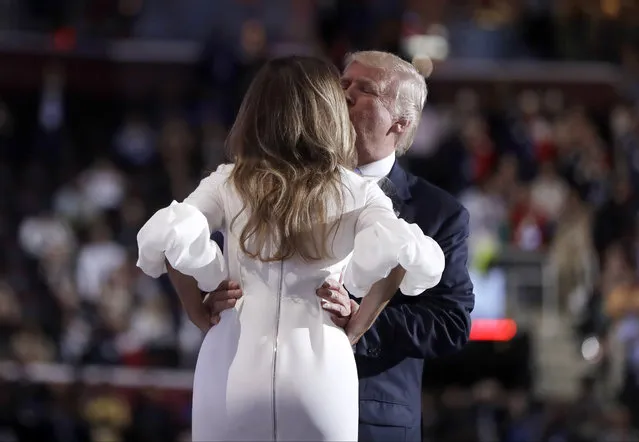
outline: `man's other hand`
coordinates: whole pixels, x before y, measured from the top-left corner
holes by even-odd
[[[341,328],[345,328],[352,315],[358,310],[359,306],[356,302],[350,299],[348,292],[344,288],[342,284],[334,280],[329,279],[323,283],[321,287],[316,290],[316,294],[322,299],[322,307],[325,311],[329,312],[334,323]]]
[[[209,309],[210,315],[210,320],[212,327],[220,322],[220,315],[222,311],[232,308],[236,305],[238,299],[242,298],[242,292],[239,283],[229,280],[225,280],[213,291],[208,293],[203,300],[204,305]]]

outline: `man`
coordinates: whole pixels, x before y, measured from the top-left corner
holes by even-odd
[[[419,226],[424,233],[434,238],[443,249],[446,257],[446,268],[440,284],[419,296],[409,297],[397,293],[369,331],[356,344],[355,353],[360,381],[360,416],[359,439],[363,441],[421,441],[421,384],[424,360],[448,354],[460,349],[468,340],[470,328],[470,314],[474,305],[473,287],[467,269],[468,213],[451,195],[421,179],[407,173],[396,162],[396,154],[403,154],[412,143],[426,98],[427,90],[424,78],[414,66],[389,53],[366,51],[353,54],[348,61],[341,81],[349,104],[351,120],[357,133],[358,173],[385,180],[382,186],[393,200],[400,217]],[[338,325],[345,327],[358,305],[337,281],[326,281],[316,294],[327,301],[324,306]],[[224,309],[234,306],[241,293],[239,285],[228,281],[207,298],[214,316]]]

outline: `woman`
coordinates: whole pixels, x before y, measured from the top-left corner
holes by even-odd
[[[358,381],[351,344],[362,335],[399,285],[405,295],[416,295],[437,284],[445,267],[442,249],[416,226],[397,219],[389,200],[375,184],[350,171],[355,162],[354,134],[336,68],[322,60],[306,57],[287,57],[268,62],[258,73],[246,95],[228,140],[235,164],[219,166],[183,203],[174,203],[156,213],[139,232],[139,266],[154,278],[166,271],[165,260],[172,280],[184,294],[181,300],[192,321],[206,331],[210,322],[196,288],[210,292],[225,278],[240,281],[244,295],[234,308],[223,312],[220,322],[206,334],[198,359],[194,378],[192,439],[197,440],[272,440],[355,441],[358,435]],[[356,317],[350,322],[350,337],[333,323],[315,295],[316,288],[328,278],[340,278],[354,296],[361,297],[369,292]],[[225,232],[225,257],[209,237],[217,229]]]

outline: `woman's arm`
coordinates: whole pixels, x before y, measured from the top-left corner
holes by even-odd
[[[353,252],[344,270],[343,285],[354,298],[363,298],[375,283],[399,264],[407,271],[400,285],[400,291],[407,296],[417,296],[439,283],[445,268],[445,256],[439,244],[432,238],[424,234],[418,225],[397,218],[390,200],[377,185],[371,185],[367,190],[367,200],[356,221]]]
[[[225,185],[232,165],[221,165],[215,172],[203,179],[195,190],[181,203],[174,201],[168,206],[157,211],[140,230],[137,235],[138,251],[137,266],[146,274],[156,279],[166,272],[190,320],[204,332],[210,328],[210,318],[209,309],[202,302],[200,289],[206,291],[216,290],[221,281],[228,279],[226,264],[219,247],[211,238],[211,232],[220,230],[225,223],[225,211],[224,207]]]
[[[439,244],[432,238],[424,234],[418,226],[397,218],[390,200],[377,185],[371,185],[367,190],[366,202],[358,217],[355,228],[355,235],[352,255],[343,273],[343,285],[352,296],[363,299],[358,310],[352,316],[345,330],[351,342],[356,342],[375,322],[388,302],[399,289],[405,296],[417,296],[440,282],[445,266],[445,256]],[[383,275],[387,275],[384,279],[378,280]]]
[[[363,299],[357,311],[353,314],[346,327],[346,333],[352,345],[356,344],[363,334],[372,326],[379,315],[393,296],[397,291],[403,279],[406,272],[401,266],[396,266],[387,277],[381,280],[377,281]]]
[[[166,263],[168,276],[190,320],[202,331],[206,333],[211,327],[210,315],[207,307],[203,304],[201,294],[196,281],[193,277],[185,275],[174,269],[167,260]]]

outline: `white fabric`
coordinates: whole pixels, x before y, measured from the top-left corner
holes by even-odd
[[[396,156],[394,152],[386,157],[377,161],[364,165],[358,166],[358,174],[364,177],[381,178],[387,176],[390,172],[396,160]]]
[[[400,264],[407,272],[400,286],[401,293],[410,296],[415,296],[436,285],[441,278],[445,259],[442,249],[432,238],[425,236],[416,224],[410,224],[396,217],[390,200],[377,185],[369,185],[365,208],[360,215],[356,225],[357,234],[354,239],[354,248],[352,258],[349,262],[344,273],[344,285],[354,297],[363,297],[375,282],[387,276],[393,268]]]
[[[248,258],[241,250],[237,241],[237,234],[246,221],[246,213],[240,214],[231,233],[228,225],[242,209],[242,204],[227,178],[233,166],[224,165],[202,181],[197,189],[181,204],[175,203],[154,215],[142,229],[138,237],[140,252],[139,266],[152,277],[164,272],[163,250],[172,266],[184,273],[198,276],[201,287],[209,287],[226,277],[240,282],[244,294],[235,307],[223,312],[220,323],[208,332],[200,350],[194,378],[192,435],[194,441],[266,440],[355,441],[358,435],[358,380],[352,348],[343,330],[334,325],[328,313],[323,310],[314,291],[329,277],[337,279],[343,273],[348,288],[361,296],[371,284],[383,277],[400,262],[408,270],[401,287],[405,294],[414,295],[438,283],[444,268],[444,254],[435,242],[421,233],[418,228],[396,218],[390,201],[374,183],[346,170],[342,173],[346,206],[339,212],[334,209],[329,215],[340,222],[331,241],[332,257],[321,261],[308,262],[295,258],[282,262],[263,262]],[[209,231],[225,230],[225,253],[223,258],[208,237]]]
[[[165,257],[173,268],[186,275],[194,277],[197,281],[200,289],[206,291],[213,291],[227,276],[226,265],[218,245],[210,239],[211,233],[205,216],[195,207],[187,203],[178,203],[173,201],[169,207],[159,210],[151,218],[142,228],[137,235],[139,254],[137,265],[148,275],[156,278],[166,272]]]

